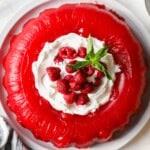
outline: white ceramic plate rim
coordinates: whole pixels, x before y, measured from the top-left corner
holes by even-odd
[[[108,149],[114,150],[118,149],[125,145],[126,144],[136,136],[141,130],[149,119],[150,115],[149,113],[150,111],[150,103],[146,110],[143,114],[139,121],[133,129],[128,133],[124,136],[114,141],[113,141],[98,145],[98,146],[89,149],[92,150],[98,150],[105,149],[110,150]],[[126,8],[120,4],[115,1],[111,0],[99,0],[96,2],[106,4],[109,8],[111,8],[115,10],[121,14],[126,14],[126,18],[128,15],[129,17],[125,19],[132,20],[133,25],[138,29],[141,31],[137,36],[140,37],[144,36],[142,37],[144,38],[140,38],[142,43],[148,51],[149,48],[150,50],[150,44],[148,40],[148,39],[150,36],[148,33],[148,32],[141,22]],[[0,41],[0,45],[2,45],[4,41],[4,40],[11,29],[22,16],[34,8],[46,2],[51,2],[52,0],[51,1],[45,0],[38,0],[33,2],[32,2],[23,8],[22,8],[21,12],[17,12],[14,16],[13,19],[11,19],[5,27],[2,33],[2,35]],[[43,148],[39,145],[43,145],[43,142],[38,141],[32,138],[31,139],[25,136],[24,133],[20,132],[23,130],[22,127],[19,126],[10,121],[10,122],[15,129],[17,129],[18,132],[23,139],[24,139],[25,143],[31,147],[36,149],[37,150],[42,150],[46,149],[43,147]],[[74,1],[72,0],[63,0],[59,1],[57,0],[57,5],[64,3],[70,2],[70,3]],[[82,1],[89,2],[95,2],[94,0],[82,0]],[[74,148],[67,148],[70,150],[76,149]],[[75,1],[78,2],[81,0],[79,0]],[[51,148],[56,149],[56,148],[51,147]]]

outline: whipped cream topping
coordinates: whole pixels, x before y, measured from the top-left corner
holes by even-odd
[[[93,112],[102,105],[106,103],[110,100],[111,90],[113,86],[115,80],[115,76],[116,72],[119,72],[120,70],[119,66],[115,64],[112,54],[108,53],[101,60],[107,67],[108,72],[110,73],[113,79],[114,80],[109,80],[105,75],[102,79],[102,82],[100,86],[92,93],[88,94],[88,96],[90,100],[90,102],[84,105],[78,105],[77,107],[76,103],[71,104],[67,104],[64,99],[62,94],[57,91],[56,86],[56,82],[51,82],[46,72],[46,68],[50,66],[60,67],[61,71],[61,76],[63,77],[68,74],[65,70],[65,67],[68,61],[71,61],[66,59],[62,62],[58,64],[54,63],[54,59],[58,52],[61,47],[68,46],[73,48],[76,50],[80,47],[82,46],[87,48],[87,38],[85,38],[77,34],[73,33],[68,34],[60,37],[53,42],[49,43],[47,42],[44,47],[41,51],[37,60],[37,61],[33,62],[32,67],[32,71],[34,75],[35,81],[35,86],[39,92],[40,96],[44,97],[52,106],[54,108],[57,110],[63,111],[63,112],[71,114],[85,115],[91,112]],[[98,51],[99,49],[104,47],[104,41],[101,41],[95,38],[93,38],[94,52]],[[94,82],[94,76],[96,75],[94,75],[88,79],[92,82]],[[82,58],[77,57],[76,60],[82,60]]]

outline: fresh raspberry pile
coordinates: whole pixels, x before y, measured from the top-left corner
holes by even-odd
[[[47,68],[46,69],[48,75],[50,80],[54,82],[55,80],[57,87],[57,91],[62,94],[63,94],[64,100],[65,100],[67,104],[73,104],[74,102],[78,105],[83,105],[88,103],[89,101],[89,99],[88,94],[93,92],[101,83],[101,79],[104,75],[101,71],[96,69],[90,65],[88,65],[84,67],[79,70],[75,70],[69,67],[68,65],[71,64],[75,64],[76,62],[76,57],[85,58],[86,54],[86,48],[84,47],[79,47],[77,51],[73,48],[69,47],[62,47],[61,49],[60,47],[58,54],[55,58],[54,61],[56,64],[62,62],[66,59],[70,60],[66,66],[65,68],[67,73],[62,79],[61,74],[61,69],[57,67],[51,66]],[[90,77],[94,78],[94,80],[92,81],[90,81]]]

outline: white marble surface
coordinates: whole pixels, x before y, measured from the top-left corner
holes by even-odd
[[[7,23],[13,16],[16,12],[21,11],[22,8],[27,5],[34,0],[24,0],[26,1],[20,0],[0,0],[0,35]],[[150,150],[150,119],[149,121],[142,131],[129,143],[124,147],[120,150]],[[120,2],[133,12],[139,19],[141,21],[142,21],[145,26],[149,31],[150,33],[150,17],[146,11],[144,3],[144,0],[115,0]],[[0,115],[3,115],[4,113],[1,108],[0,110]]]

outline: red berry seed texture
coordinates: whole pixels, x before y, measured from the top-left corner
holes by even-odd
[[[55,64],[57,64],[64,61],[65,59],[69,59],[69,61],[66,65],[65,70],[66,68],[66,74],[63,78],[60,73],[61,71],[61,69],[59,67],[49,66],[46,70],[50,80],[53,82],[56,81],[56,88],[58,92],[62,94],[64,99],[67,104],[71,104],[75,103],[78,105],[84,105],[88,103],[89,102],[89,98],[87,94],[91,93],[100,85],[102,76],[103,78],[103,73],[90,65],[86,66],[79,70],[77,70],[77,71],[67,66],[77,63],[75,59],[78,57],[83,58],[86,56],[86,48],[84,47],[79,47],[78,50],[73,49],[75,48],[69,47],[63,47],[61,48],[60,48],[58,53],[54,59]],[[88,77],[92,76],[94,74],[96,74],[96,77],[93,76],[93,82],[89,81],[88,82]]]

